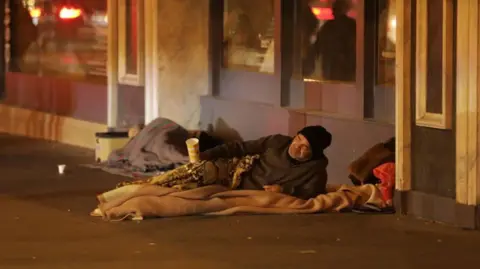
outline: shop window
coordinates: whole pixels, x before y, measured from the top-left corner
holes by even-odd
[[[377,85],[381,85],[390,87],[394,87],[395,83],[395,57],[396,35],[396,25],[395,0],[382,0],[378,2],[379,6],[378,23],[377,50],[377,72],[376,81]]]
[[[10,44],[11,52],[9,66],[9,71],[35,74],[41,76],[60,76],[78,79],[91,80],[106,82],[108,17],[107,16],[107,0],[13,0],[10,2],[12,19]]]
[[[365,2],[365,8],[364,17],[365,21],[364,28],[364,47],[365,45],[364,64],[365,69],[364,76],[364,117],[384,122],[395,123],[395,80],[396,72],[395,67],[396,32],[397,22],[395,9],[396,5],[396,0],[376,0]]]
[[[295,25],[295,50],[294,54],[295,70],[295,75],[300,76],[307,80],[330,81],[353,83],[356,77],[356,18],[357,12],[356,5],[359,0],[296,0]]]
[[[119,82],[123,84],[142,86],[144,82],[144,26],[143,15],[144,13],[143,0],[121,0],[117,3],[119,4],[118,21],[119,26],[118,30],[119,44],[118,58],[119,64],[118,68],[119,74]]]
[[[224,27],[223,50],[223,64],[225,68],[246,70],[258,72],[270,73],[274,73],[274,31],[275,27],[273,5],[274,7],[274,0],[245,1],[243,0],[224,0]]]

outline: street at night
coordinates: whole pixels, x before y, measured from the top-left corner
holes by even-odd
[[[445,268],[470,266],[480,261],[477,247],[480,242],[480,233],[397,215],[360,215],[351,213],[333,214],[270,216],[190,217],[151,219],[140,221],[108,222],[89,216],[89,212],[96,206],[95,195],[110,188],[123,179],[100,171],[85,168],[78,166],[93,161],[93,152],[60,144],[5,135],[0,135],[0,164],[2,172],[0,207],[2,211],[0,251],[0,268],[49,268],[186,268],[393,268]],[[58,175],[57,164],[67,164],[66,175]]]

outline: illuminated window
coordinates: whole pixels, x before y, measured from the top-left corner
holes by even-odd
[[[396,34],[396,23],[395,0],[386,0],[381,2],[379,18],[378,37],[378,53],[377,57],[378,61],[377,66],[377,84],[382,85],[395,86],[395,56]]]
[[[224,62],[224,67],[228,68],[249,70],[257,72],[274,73],[274,29],[275,25],[273,11],[274,0],[251,1],[235,0],[224,0],[224,52],[223,56]]]
[[[12,53],[10,71],[36,74],[40,76],[64,76],[78,79],[106,81],[108,19],[107,18],[107,0],[72,0],[68,1],[48,0],[17,0],[12,2],[12,37],[11,41]]]
[[[302,76],[306,79],[325,81],[354,82],[356,73],[356,4],[358,0],[297,0],[296,3],[295,41],[296,45],[295,60],[296,64],[295,73]]]

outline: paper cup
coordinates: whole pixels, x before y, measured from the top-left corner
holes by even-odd
[[[66,166],[67,165],[62,164],[60,165],[58,165],[58,173],[60,174],[64,174]]]
[[[191,163],[195,163],[200,161],[199,156],[199,140],[196,138],[191,138],[186,141],[187,149],[188,149],[189,159]]]

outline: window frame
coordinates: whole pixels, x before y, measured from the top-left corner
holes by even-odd
[[[298,36],[294,31],[298,25],[295,2],[290,0],[274,0],[275,34],[274,33],[275,51],[274,73],[272,74],[225,68],[223,64],[222,44],[223,40],[223,24],[224,0],[210,0],[210,7],[210,87],[210,94],[224,99],[268,104],[294,110],[312,111],[334,115],[351,119],[366,120],[374,120],[375,92],[381,90],[390,94],[394,94],[394,87],[382,87],[376,83],[376,62],[366,59],[369,54],[375,53],[378,32],[371,33],[374,40],[368,42],[364,36],[368,31],[365,19],[366,0],[358,0],[355,7],[357,11],[356,24],[356,80],[352,83],[347,83],[306,79],[295,74],[295,66],[298,66],[298,54],[296,44]],[[390,120],[380,119],[380,121],[392,124]]]
[[[126,24],[128,19],[127,8],[128,0],[118,0],[118,43],[118,82],[121,84],[135,86],[145,86],[145,26],[144,13],[145,15],[144,1],[140,0],[136,0],[137,16],[137,32],[138,34],[136,39],[137,45],[137,66],[135,75],[127,71],[127,59],[128,55],[127,46],[127,28]]]
[[[282,6],[293,1],[277,0],[273,0],[273,14],[275,22],[274,36],[273,40],[274,44],[274,73],[265,73],[235,68],[224,67],[223,62],[223,43],[224,23],[223,25],[225,0],[210,0],[210,45],[209,49],[210,53],[210,66],[211,74],[210,78],[211,94],[225,99],[252,102],[278,106],[282,106],[282,94],[283,90],[282,83],[282,61],[281,52],[282,44],[281,40],[282,30]]]
[[[291,83],[290,95],[296,92],[303,92],[304,96],[304,102],[302,109],[318,111],[344,116],[349,118],[364,119],[364,106],[365,76],[366,72],[364,56],[365,43],[363,38],[365,30],[364,5],[364,0],[358,0],[355,8],[357,9],[356,26],[356,77],[355,81],[351,83],[332,81],[323,81],[307,78],[300,77],[297,75],[292,75],[290,79]],[[293,59],[293,63],[298,66],[298,59]],[[292,55],[298,54],[295,48]],[[295,39],[298,39],[298,35],[293,33]],[[298,23],[293,20],[292,25]]]
[[[415,72],[416,76],[415,82],[416,94],[416,99],[415,103],[416,109],[415,122],[416,126],[420,126],[441,129],[452,129],[452,94],[454,78],[453,65],[453,39],[454,13],[453,15],[454,4],[452,0],[442,0],[443,7],[442,22],[442,75],[442,113],[432,113],[427,111],[427,55],[428,46],[427,33],[427,17],[428,19],[427,1],[416,1],[416,43],[415,52],[416,68]]]
[[[375,0],[373,1],[365,1],[364,12],[365,21],[364,40],[364,66],[365,70],[364,79],[364,119],[391,124],[395,124],[395,115],[396,99],[395,84],[383,83],[379,83],[380,61],[380,51],[381,47],[379,37],[380,33],[381,15],[382,5],[391,4],[384,0]],[[393,6],[386,6],[386,12],[390,8],[397,10],[397,0]],[[396,66],[394,74],[396,81],[397,79]],[[395,43],[395,48],[399,44],[398,39]],[[395,10],[397,22],[399,16]],[[397,61],[396,52],[393,60]],[[388,31],[383,34],[388,35]]]

